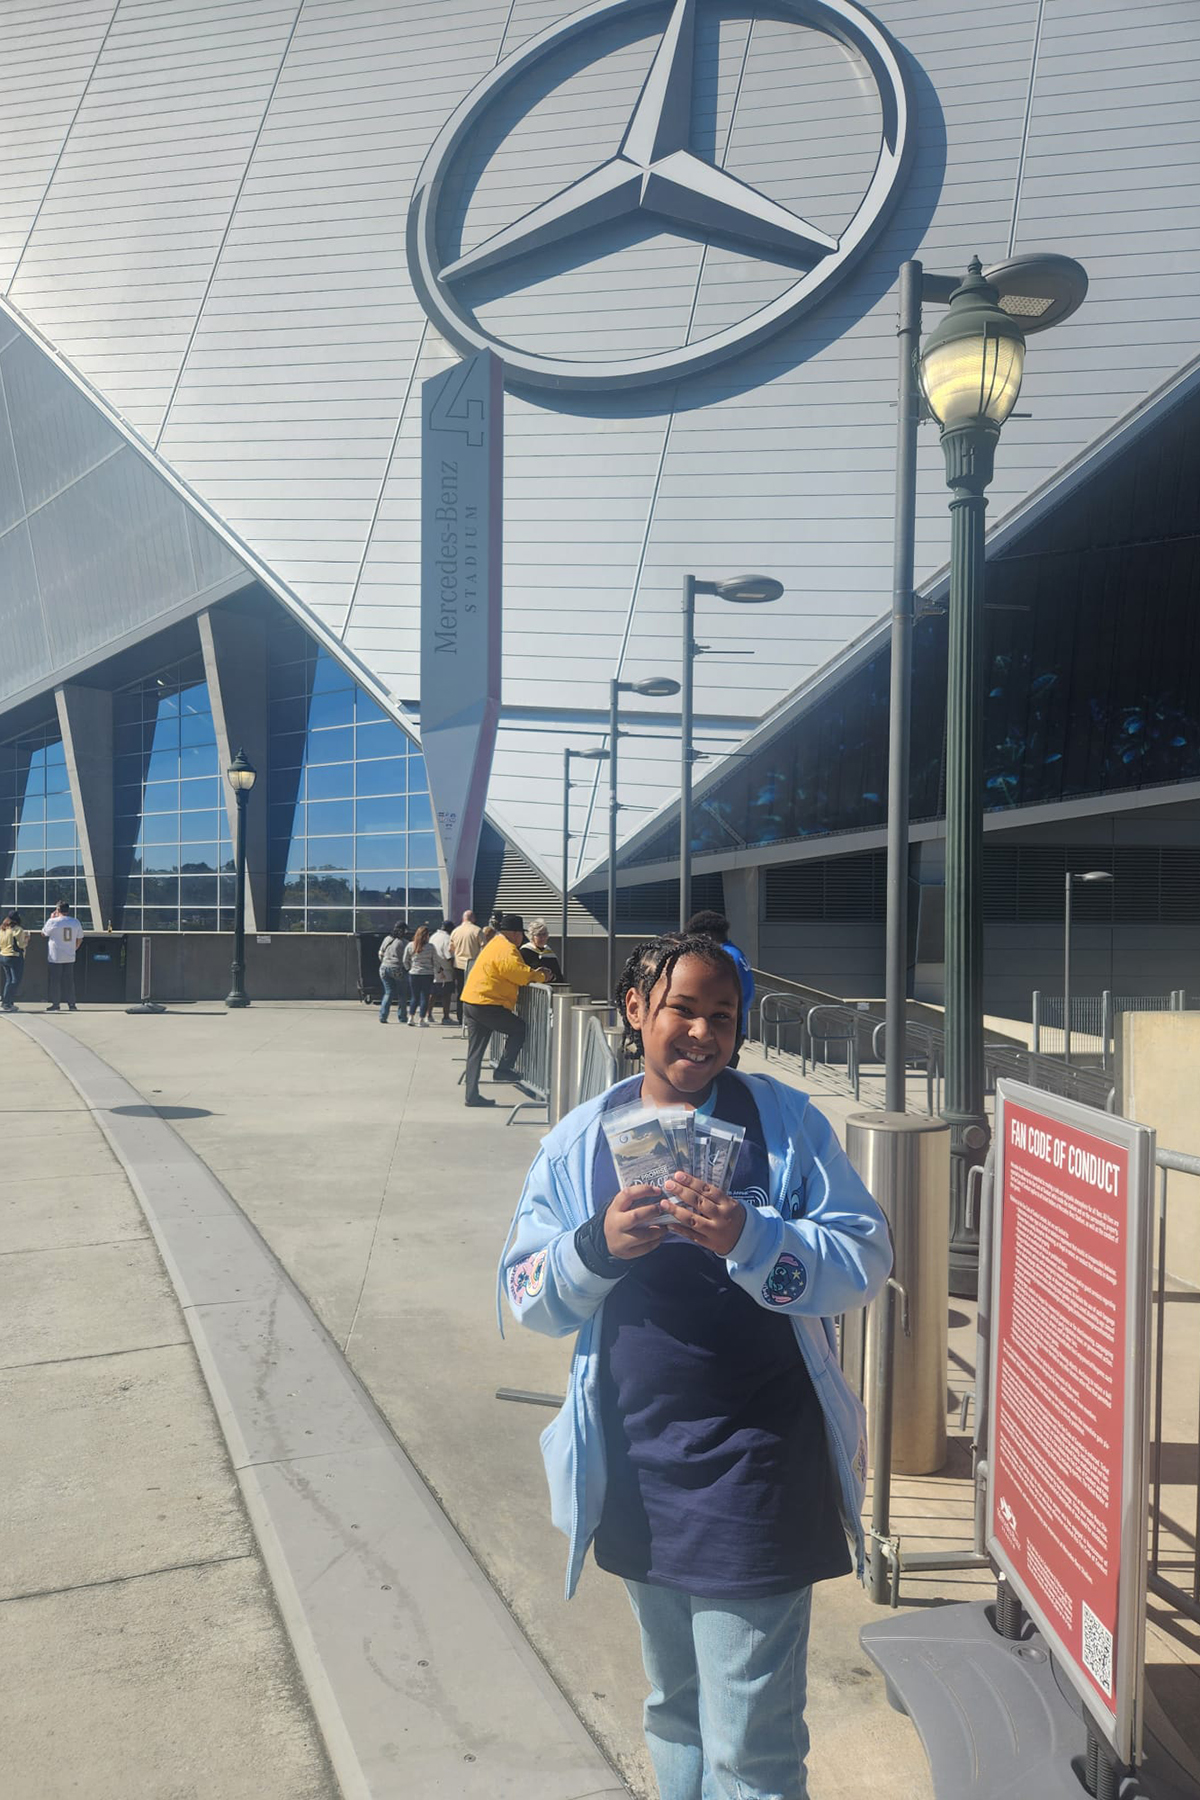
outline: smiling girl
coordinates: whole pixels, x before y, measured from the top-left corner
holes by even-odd
[[[570,1538],[566,1594],[573,1594],[589,1544],[598,1566],[624,1578],[639,1625],[648,1681],[644,1728],[663,1800],[807,1800],[806,1659],[812,1584],[850,1571],[848,1539],[863,1570],[861,1512],[866,1455],[862,1410],[841,1376],[834,1353],[833,1316],[869,1301],[891,1267],[886,1224],[824,1119],[804,1095],[769,1078],[727,1068],[742,1037],[738,975],[725,952],[709,938],[667,936],[637,947],[618,992],[628,1038],[643,1054],[645,1071],[573,1111],[547,1136],[526,1181],[500,1270],[502,1288],[519,1322],[551,1336],[577,1334],[566,1401],[542,1439],[554,1521]],[[606,1112],[636,1099],[660,1107],[682,1104],[746,1130],[727,1192],[679,1170],[663,1189],[620,1187],[601,1123]]]

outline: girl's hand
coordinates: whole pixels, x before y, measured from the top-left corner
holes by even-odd
[[[744,1204],[715,1186],[687,1173],[678,1172],[665,1183],[666,1192],[661,1207],[670,1214],[674,1233],[724,1258],[730,1254],[742,1232],[744,1221]]]
[[[645,1255],[657,1247],[668,1228],[662,1214],[658,1188],[640,1184],[619,1191],[606,1210],[604,1220],[604,1238],[610,1254],[619,1260],[632,1260]]]

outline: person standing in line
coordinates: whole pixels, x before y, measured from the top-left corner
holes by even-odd
[[[47,939],[48,1011],[57,1012],[64,999],[70,1011],[77,1010],[75,988],[75,963],[82,932],[80,922],[72,914],[65,900],[60,900],[42,928],[42,935]]]
[[[470,967],[481,947],[482,931],[476,923],[473,911],[469,909],[463,912],[461,924],[451,933],[451,945],[454,962],[455,997],[457,1021],[460,1026],[463,1022],[463,987]]]
[[[435,975],[436,958],[430,939],[429,927],[420,925],[402,955],[408,977],[410,992],[408,1025],[417,1023],[421,1029],[429,1026],[430,999]]]
[[[744,1037],[749,1027],[751,1007],[755,996],[755,984],[750,964],[742,950],[729,940],[730,925],[728,919],[714,910],[703,910],[692,915],[685,926],[685,934],[709,937],[718,943],[733,962],[737,970],[742,999],[741,1033]]]
[[[483,929],[481,936],[481,947],[485,947],[502,929],[502,919],[506,916],[500,910],[496,910],[490,916],[488,923]]]
[[[525,1022],[515,1011],[519,990],[531,982],[545,982],[545,971],[530,968],[519,953],[525,936],[523,921],[517,914],[501,915],[497,935],[483,947],[470,970],[462,993],[468,1028],[465,1104],[470,1107],[490,1107],[496,1103],[479,1094],[479,1081],[485,1052],[493,1031],[502,1035],[506,1040],[504,1053],[494,1072],[494,1081],[517,1081],[515,1064],[526,1035]]]
[[[2,980],[0,991],[0,1011],[15,1011],[15,1001],[24,973],[24,955],[29,939],[29,933],[22,925],[19,912],[13,912],[0,921],[0,973]]]
[[[431,1002],[435,1008],[440,1004],[442,1011],[442,1025],[451,1024],[450,1011],[451,1000],[454,992],[454,960],[451,939],[453,928],[452,920],[443,920],[437,930],[432,933],[430,941],[435,957],[435,971]]]
[[[403,966],[403,954],[406,944],[407,929],[403,921],[396,921],[380,946],[379,957],[381,982],[383,991],[379,1011],[379,1022],[387,1024],[393,1003],[397,1007],[398,1015],[406,1019],[408,1010],[408,979]]]
[[[522,947],[522,956],[534,967],[539,967],[545,971],[548,980],[552,983],[562,983],[564,979],[559,958],[549,947],[550,935],[548,925],[544,919],[539,918],[532,921],[528,928],[528,941]]]

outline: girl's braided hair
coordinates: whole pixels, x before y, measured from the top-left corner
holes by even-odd
[[[624,1031],[625,1048],[640,1057],[643,1050],[641,1034],[628,1020],[626,1002],[629,992],[636,990],[647,1005],[659,981],[666,977],[669,991],[671,977],[678,962],[686,957],[693,957],[714,969],[727,974],[739,992],[737,1042],[740,1047],[744,1033],[739,982],[736,967],[723,947],[712,938],[693,934],[671,933],[646,940],[635,947],[627,962],[618,982],[616,1001]]]

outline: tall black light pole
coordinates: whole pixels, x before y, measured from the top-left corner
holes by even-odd
[[[610,706],[608,756],[609,772],[609,807],[607,897],[606,1002],[611,1005],[615,999],[616,979],[616,878],[618,793],[619,697],[622,692],[630,692],[649,697],[666,697],[680,692],[680,683],[665,677],[654,677],[635,682],[623,682],[615,677],[610,680]]]
[[[951,1191],[950,1291],[970,1291],[977,1278],[977,1252],[967,1225],[968,1170],[983,1159],[990,1135],[985,1109],[982,944],[983,766],[983,628],[986,490],[991,480],[999,432],[1019,394],[1026,346],[1020,325],[999,307],[997,290],[986,281],[977,257],[921,353],[921,382],[930,411],[939,422],[951,500],[951,541],[946,741],[945,1014],[946,1058],[944,1119],[950,1127]]]
[[[890,676],[886,944],[885,1107],[897,1113],[906,1109],[905,1032],[907,989],[910,735],[914,557],[916,505],[917,433],[920,416],[917,365],[923,303],[948,304],[957,288],[958,278],[928,271],[915,259],[900,266],[898,285],[898,439],[897,443]],[[985,277],[998,292],[1001,309],[1018,319],[1026,336],[1058,324],[1078,309],[1087,293],[1087,274],[1078,262],[1059,254],[1021,255],[989,269]]]
[[[575,749],[564,746],[563,768],[562,851],[562,894],[560,966],[564,977],[567,973],[568,903],[570,842],[569,811],[571,785],[570,776],[570,764],[572,758],[597,761],[608,759],[608,751],[598,748]]]
[[[694,637],[696,595],[710,595],[736,604],[763,604],[780,598],[785,589],[776,579],[759,575],[744,575],[723,581],[707,580],[688,574],[683,581],[682,693],[681,708],[680,851],[679,927],[683,930],[691,913],[692,799],[692,771],[695,758],[693,734],[694,659],[708,647],[696,644]]]
[[[1075,882],[1094,884],[1114,882],[1114,877],[1110,872],[1094,871],[1079,873],[1068,871],[1065,877],[1064,932],[1064,979],[1063,984],[1064,1004],[1064,1063],[1069,1065],[1071,1060],[1071,931],[1072,889]]]
[[[236,803],[234,955],[231,967],[232,983],[224,1004],[230,1008],[246,1008],[250,1003],[244,988],[245,946],[246,808],[249,794],[255,783],[257,771],[246,757],[243,750],[239,749],[227,772],[229,781],[235,792]]]

